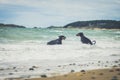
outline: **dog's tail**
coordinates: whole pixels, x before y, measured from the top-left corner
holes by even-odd
[[[95,39],[94,41],[93,39],[92,44],[95,45],[96,43]]]

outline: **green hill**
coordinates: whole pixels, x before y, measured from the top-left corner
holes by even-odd
[[[100,28],[113,29],[120,29],[120,21],[112,20],[93,20],[91,21],[79,21],[71,23],[68,24],[63,27],[65,28]]]
[[[23,26],[12,24],[6,24],[0,23],[0,27],[3,27],[1,28],[6,27],[19,28],[25,28],[27,27]]]

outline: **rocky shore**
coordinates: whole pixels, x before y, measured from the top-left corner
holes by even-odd
[[[85,79],[90,80],[119,80],[120,78],[120,61],[119,59],[115,61],[106,61],[102,62],[104,61],[91,62],[83,64],[76,63],[72,63],[64,65],[49,66],[49,68],[44,68],[44,71],[42,67],[43,66],[34,65],[30,67],[30,65],[27,69],[26,66],[22,67],[21,69],[20,67],[22,66],[16,66],[9,68],[2,68],[0,69],[1,73],[3,71],[10,70],[8,74],[9,74],[9,78],[5,78],[1,80],[87,80]],[[22,68],[24,68],[24,72],[25,73],[20,74],[21,70],[22,72],[23,70]],[[15,75],[19,75],[19,77],[12,77]],[[47,73],[42,73],[42,71],[46,72]],[[118,79],[113,79],[113,78],[117,78]],[[27,70],[27,75],[26,73]]]

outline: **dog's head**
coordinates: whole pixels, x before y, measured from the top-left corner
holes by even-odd
[[[66,37],[62,35],[61,36],[60,34],[59,39],[64,40],[66,39]]]
[[[77,34],[75,35],[77,36],[81,36],[85,35],[81,32]]]

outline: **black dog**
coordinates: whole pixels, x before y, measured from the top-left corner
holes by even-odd
[[[76,36],[80,36],[81,38],[81,42],[84,44],[88,44],[92,45],[96,44],[96,41],[92,41],[86,37],[84,35],[81,31],[80,33],[76,34]]]
[[[55,40],[53,40],[47,43],[47,45],[58,45],[62,44],[62,40],[65,40],[66,38],[66,37],[62,35],[60,36],[59,37],[59,38]]]

